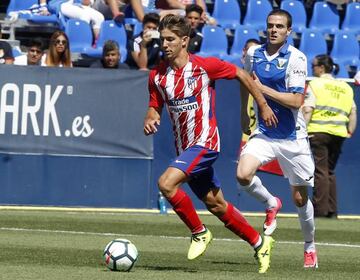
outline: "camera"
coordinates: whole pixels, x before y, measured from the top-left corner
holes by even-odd
[[[159,39],[160,37],[160,32],[156,30],[149,30],[148,32],[151,36],[152,39]]]

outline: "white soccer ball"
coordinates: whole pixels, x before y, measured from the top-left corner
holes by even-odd
[[[130,241],[126,239],[115,239],[108,243],[105,248],[103,254],[103,258],[106,265],[110,270],[117,271],[130,271],[134,265],[138,258],[138,253],[137,249],[134,244]]]

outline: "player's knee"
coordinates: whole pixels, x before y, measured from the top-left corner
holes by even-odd
[[[237,176],[237,180],[242,187],[246,187],[246,186],[250,185],[250,184],[252,180],[253,175],[242,171],[240,170],[238,170],[237,173],[236,178]]]
[[[171,194],[174,189],[175,188],[172,183],[169,179],[169,177],[165,175],[163,175],[159,178],[158,183],[158,187],[161,192],[167,197],[167,194]]]
[[[217,202],[213,203],[210,203],[206,204],[206,206],[209,212],[210,212],[216,216],[220,216],[224,214],[226,211],[226,204],[221,202]]]
[[[307,203],[308,197],[306,195],[302,195],[299,193],[295,193],[293,196],[293,200],[295,205],[298,207],[302,207]]]

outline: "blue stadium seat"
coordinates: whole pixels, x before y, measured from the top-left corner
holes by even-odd
[[[127,55],[127,51],[126,47],[127,43],[127,36],[125,28],[123,24],[118,24],[112,20],[107,20],[102,23],[100,30],[98,39],[96,45],[98,46],[95,48],[85,49],[85,54],[95,57],[101,57],[103,44],[108,40],[114,40],[119,44],[121,56],[121,62],[125,62]]]
[[[342,63],[345,65],[357,65],[359,62],[359,53],[360,51],[359,44],[354,34],[350,32],[340,31],[334,35],[333,47],[330,54],[333,59],[335,63]]]
[[[224,59],[228,56],[227,52],[228,44],[227,37],[223,28],[217,26],[213,26],[205,25],[202,30],[203,38],[201,46],[198,55],[206,57],[210,56],[214,56],[219,58]]]
[[[217,21],[219,25],[225,28],[235,29],[238,24],[239,26],[241,18],[241,13],[238,1],[236,0],[215,0],[214,5],[214,9],[212,15]]]
[[[334,76],[337,78],[347,78],[351,77],[349,75],[349,73],[345,65],[341,63],[337,64],[339,65],[339,72]]]
[[[236,57],[239,61],[242,55],[242,51],[247,40],[250,39],[255,39],[259,40],[259,35],[257,31],[249,26],[240,25],[235,29],[234,34],[234,39],[232,47],[230,51],[230,55]]]
[[[8,17],[11,12],[24,11],[29,11],[29,13],[20,13],[18,14],[19,18],[25,19],[36,23],[51,23],[58,24],[58,17],[54,14],[47,16],[32,14],[30,12],[30,8],[31,8],[36,5],[38,5],[38,0],[10,0],[9,4],[7,8],[7,13]]]
[[[321,1],[322,2],[315,2],[313,10],[313,14],[310,21],[309,26],[309,28],[318,30],[322,32],[324,34],[332,34],[336,33],[339,29],[339,25],[340,21],[338,10],[336,9],[336,5],[329,3]]]
[[[353,32],[356,36],[360,34],[360,3],[354,2],[350,3],[348,3],[346,7],[346,11],[343,23],[342,24],[342,30],[349,32]]]
[[[304,5],[301,1],[295,0],[285,0],[281,2],[280,7],[282,9],[287,11],[291,14],[292,18],[292,29],[294,32],[301,33],[306,27],[307,18],[306,11]]]
[[[12,47],[13,58],[14,57],[15,57],[19,56],[23,54],[19,48],[20,47]]]
[[[134,23],[133,30],[133,35],[136,35],[143,31],[143,26],[142,22],[140,22],[138,21],[135,25]]]
[[[246,25],[250,25],[254,28],[259,31],[262,31],[266,30],[266,20],[267,16],[273,8],[268,0],[248,0],[248,4],[246,13],[244,19],[243,24]]]
[[[78,53],[82,53],[87,49],[91,48],[93,39],[93,36],[92,31],[90,25],[86,22],[81,20],[75,19],[69,19],[66,23],[65,29],[65,33],[66,33],[69,39],[71,52]]]
[[[325,39],[323,35],[320,31],[307,29],[305,30],[304,30],[301,36],[301,42],[300,40],[299,50],[303,52],[307,57],[308,65],[308,75],[312,74],[311,63],[311,62],[316,55],[323,54],[327,54],[327,44]]]

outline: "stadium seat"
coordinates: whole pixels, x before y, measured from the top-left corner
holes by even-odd
[[[214,56],[219,58],[224,59],[228,56],[227,52],[228,44],[227,37],[223,28],[217,26],[213,26],[205,25],[202,30],[203,38],[201,46],[198,55],[206,57],[210,56]]]
[[[353,3],[348,3],[346,7],[346,11],[343,23],[342,24],[342,30],[349,32],[353,32],[356,36],[360,34],[360,3],[352,2]]]
[[[266,30],[266,20],[267,16],[273,8],[268,0],[248,0],[247,10],[244,19],[243,24],[246,25],[250,25],[254,28],[259,31],[263,31]]]
[[[136,35],[140,33],[141,31],[142,33],[143,27],[143,26],[142,22],[136,22],[138,23],[134,24],[133,29],[133,35]]]
[[[92,31],[90,25],[86,22],[81,20],[73,19],[69,19],[66,23],[65,29],[65,33],[66,33],[69,39],[71,52],[78,53],[83,53],[85,49],[90,49],[92,45],[93,37]]]
[[[323,54],[327,54],[327,44],[325,39],[323,35],[320,31],[315,30],[305,29],[302,34],[301,37],[300,45],[299,46],[299,50],[303,52],[307,57],[308,65],[308,75],[312,75],[311,63],[313,59],[316,55]]]
[[[292,18],[292,30],[297,33],[302,33],[303,30],[306,29],[306,25],[307,19],[306,11],[304,5],[301,1],[295,0],[286,0],[281,2],[280,7],[282,9],[287,11],[291,14]]]
[[[58,18],[57,16],[52,14],[52,15],[47,16],[32,14],[31,9],[35,7],[36,5],[38,8],[38,0],[11,0],[8,6],[7,11],[7,16],[11,17],[11,13],[16,13],[20,11],[24,11],[22,12],[21,12],[17,14],[19,18],[24,19],[31,21],[35,23],[51,23],[58,24]],[[28,10],[28,14],[23,12]]]
[[[320,31],[324,34],[332,34],[336,33],[339,29],[339,25],[340,21],[338,10],[336,9],[336,5],[329,3],[321,1],[322,2],[315,2],[313,10],[313,14],[310,21],[309,26],[310,29],[315,29]]]
[[[294,46],[294,40],[292,35],[291,34],[287,37],[287,41],[290,45]]]
[[[344,64],[340,63],[338,64],[339,66],[339,72],[334,76],[337,78],[349,78],[349,73],[346,66]]]
[[[121,56],[121,62],[125,62],[127,55],[127,51],[126,47],[127,43],[127,36],[125,28],[123,24],[118,24],[112,20],[107,20],[102,23],[100,30],[98,39],[96,44],[96,48],[85,48],[84,53],[90,56],[97,57],[101,57],[102,53],[103,44],[108,40],[114,40],[119,44]]]
[[[335,63],[342,63],[345,65],[349,65],[356,66],[359,62],[359,54],[360,50],[359,48],[359,44],[354,34],[350,32],[338,31],[334,36],[333,46],[330,54],[333,59]]]
[[[215,0],[214,5],[214,9],[212,15],[217,21],[219,25],[225,28],[235,29],[240,23],[241,17],[241,13],[238,1],[236,0]]]
[[[230,53],[231,55],[240,56],[242,55],[242,50],[245,44],[248,39],[255,39],[260,40],[258,32],[254,29],[249,26],[240,25],[238,26],[237,26],[234,32],[234,39],[232,47]]]

